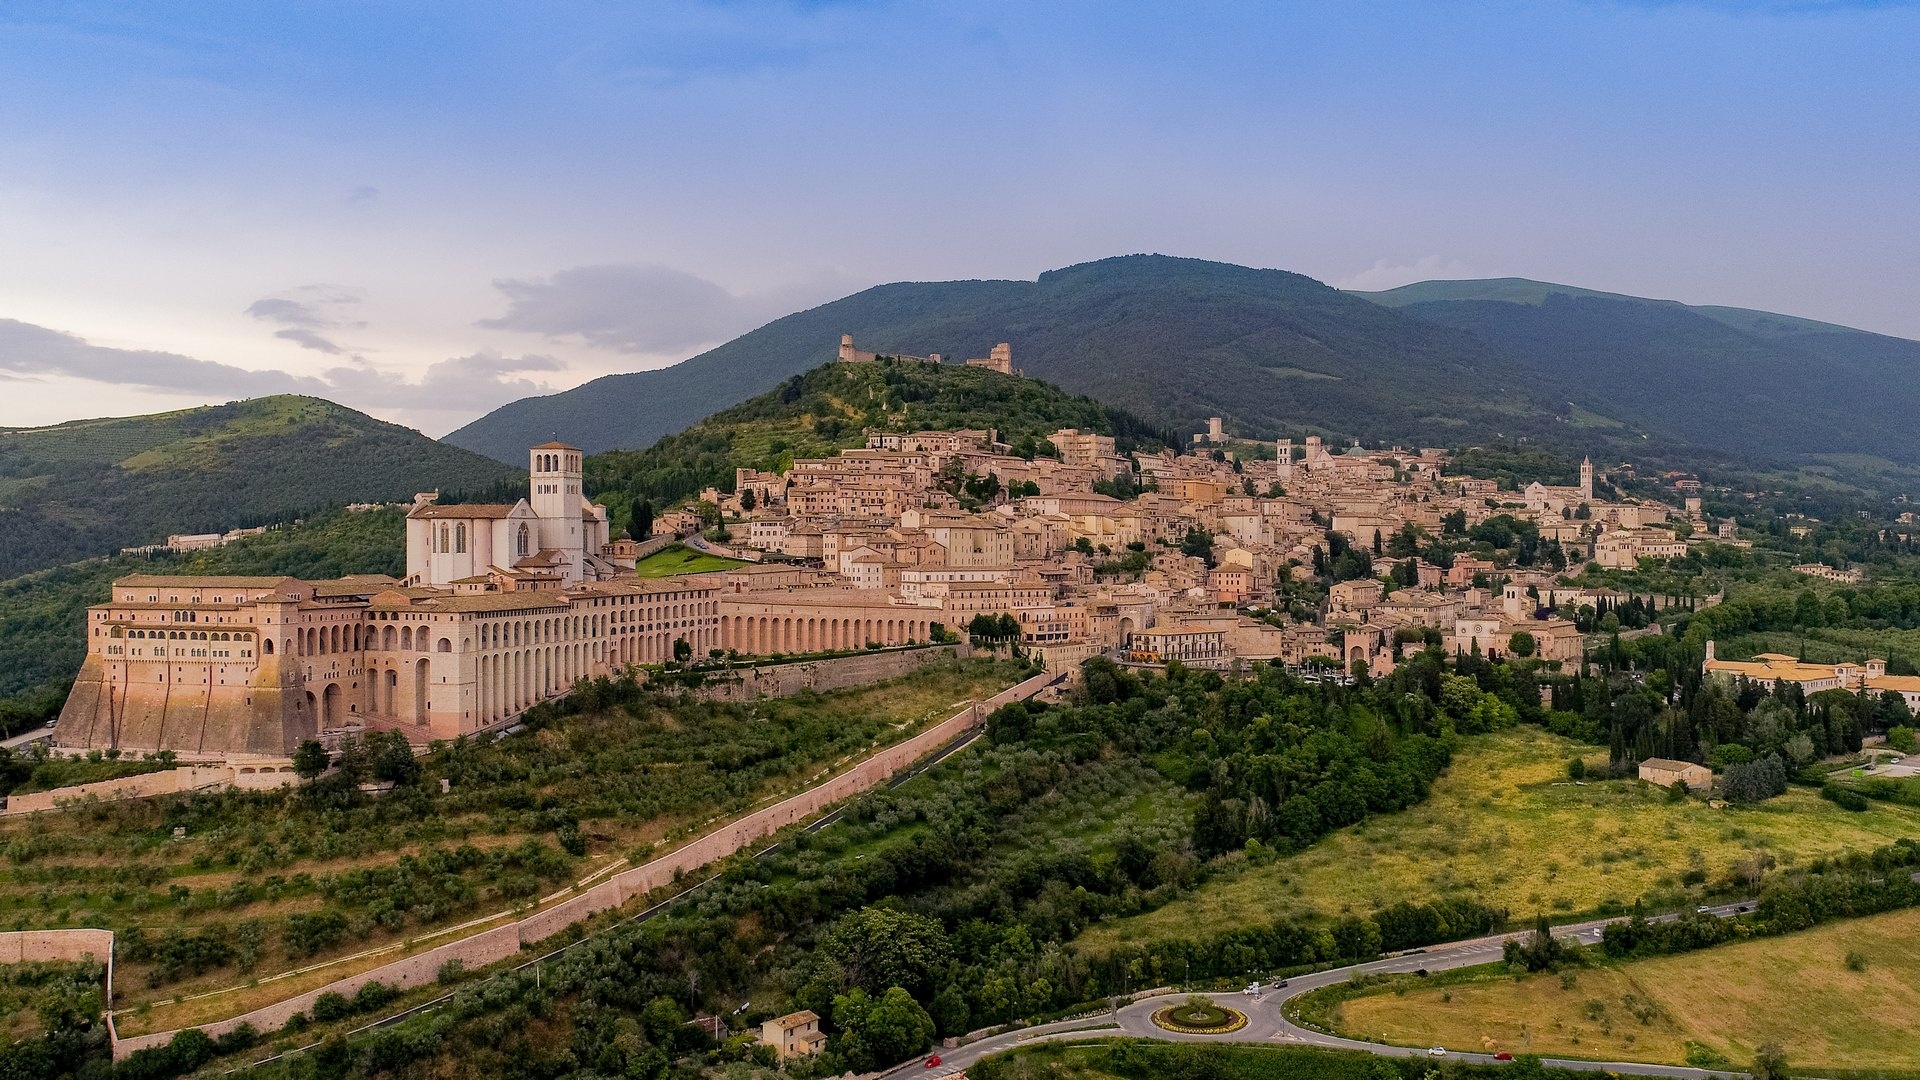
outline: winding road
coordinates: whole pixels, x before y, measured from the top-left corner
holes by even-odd
[[[1172,991],[1141,999],[1107,1014],[1032,1026],[985,1038],[950,1051],[938,1051],[942,1064],[927,1068],[924,1056],[880,1074],[889,1080],[918,1076],[933,1080],[958,1074],[985,1057],[1019,1047],[1040,1043],[1114,1037],[1136,1037],[1182,1042],[1222,1042],[1306,1046],[1362,1051],[1385,1056],[1427,1056],[1428,1050],[1343,1038],[1295,1024],[1285,1017],[1285,1003],[1310,991],[1350,980],[1356,973],[1387,974],[1446,970],[1498,961],[1506,942],[1532,933],[1522,931],[1447,944],[1293,978],[1282,987],[1253,996],[1214,994],[1214,998],[1247,1014],[1248,1025],[1228,1035],[1186,1035],[1154,1026],[1151,1014],[1187,992]],[[1543,1058],[1543,1064],[1570,1069],[1689,1080],[1715,1080],[1746,1077],[1745,1073],[1639,1063]],[[1587,945],[1599,943],[1603,928],[1618,919],[1604,919],[1551,928],[1555,937]],[[1713,916],[1729,917],[1751,908],[1751,900],[1707,909]],[[1493,1064],[1491,1054],[1447,1052],[1447,1058]],[[1653,916],[1649,921],[1670,921],[1678,915]]]

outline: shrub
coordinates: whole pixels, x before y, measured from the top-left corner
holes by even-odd
[[[1866,955],[1858,950],[1850,950],[1845,954],[1844,962],[1847,969],[1853,972],[1865,972],[1868,962]]]
[[[350,1015],[353,1007],[346,997],[336,992],[329,991],[318,996],[315,1001],[312,1010],[313,1017],[317,1022],[328,1023],[342,1019]]]
[[[1920,749],[1920,740],[1912,727],[1905,725],[1895,725],[1888,729],[1886,735],[1886,744],[1890,747],[1903,753],[1912,753]]]
[[[355,1012],[370,1012],[381,1008],[399,994],[396,990],[376,980],[363,984],[356,993],[352,1001],[352,1007]]]
[[[1821,797],[1849,811],[1860,812],[1869,809],[1871,803],[1864,795],[1848,787],[1829,781],[1821,787],[1820,793]]]

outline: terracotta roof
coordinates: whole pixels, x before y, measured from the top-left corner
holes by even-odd
[[[535,450],[579,450],[579,448],[559,441],[551,441],[529,448]]]
[[[383,575],[358,575],[337,580],[308,582],[317,597],[334,597],[364,595],[369,596],[399,585],[399,580]]]
[[[486,519],[503,519],[511,515],[519,504],[455,504],[449,505],[430,504],[417,507],[409,512],[408,517],[418,519],[438,518],[467,520]]]
[[[509,592],[467,594],[435,598],[416,605],[431,610],[458,613],[484,613],[530,609],[564,609],[571,606],[567,600],[554,592],[517,591]]]
[[[288,576],[204,576],[135,574],[116,579],[112,585],[116,587],[183,588],[203,589],[269,589],[285,584],[302,585],[298,579]]]

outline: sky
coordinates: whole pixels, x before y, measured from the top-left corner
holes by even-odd
[[[1341,287],[1379,289],[1429,278],[1521,276],[1643,296],[1762,308],[1920,339],[1920,77],[1920,3],[1762,0],[1376,3],[866,2],[559,3],[8,3],[0,4],[0,427],[147,412],[280,392],[314,393],[438,436],[511,399],[679,361],[779,316],[886,281],[1021,277],[1112,254],[1157,252],[1299,271]]]

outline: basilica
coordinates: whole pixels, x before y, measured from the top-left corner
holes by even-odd
[[[719,585],[707,577],[640,579],[612,563],[606,509],[583,498],[581,450],[553,442],[530,451],[530,496],[511,505],[440,504],[432,494],[418,497],[407,518],[407,578],[361,575],[323,582],[284,577],[127,576],[115,582],[107,602],[87,612],[87,655],[55,730],[54,745],[70,750],[172,751],[184,760],[283,757],[308,738],[327,740],[355,730],[399,730],[417,744],[506,726],[532,705],[565,692],[577,679],[671,659],[678,642],[702,655],[719,646]]]

